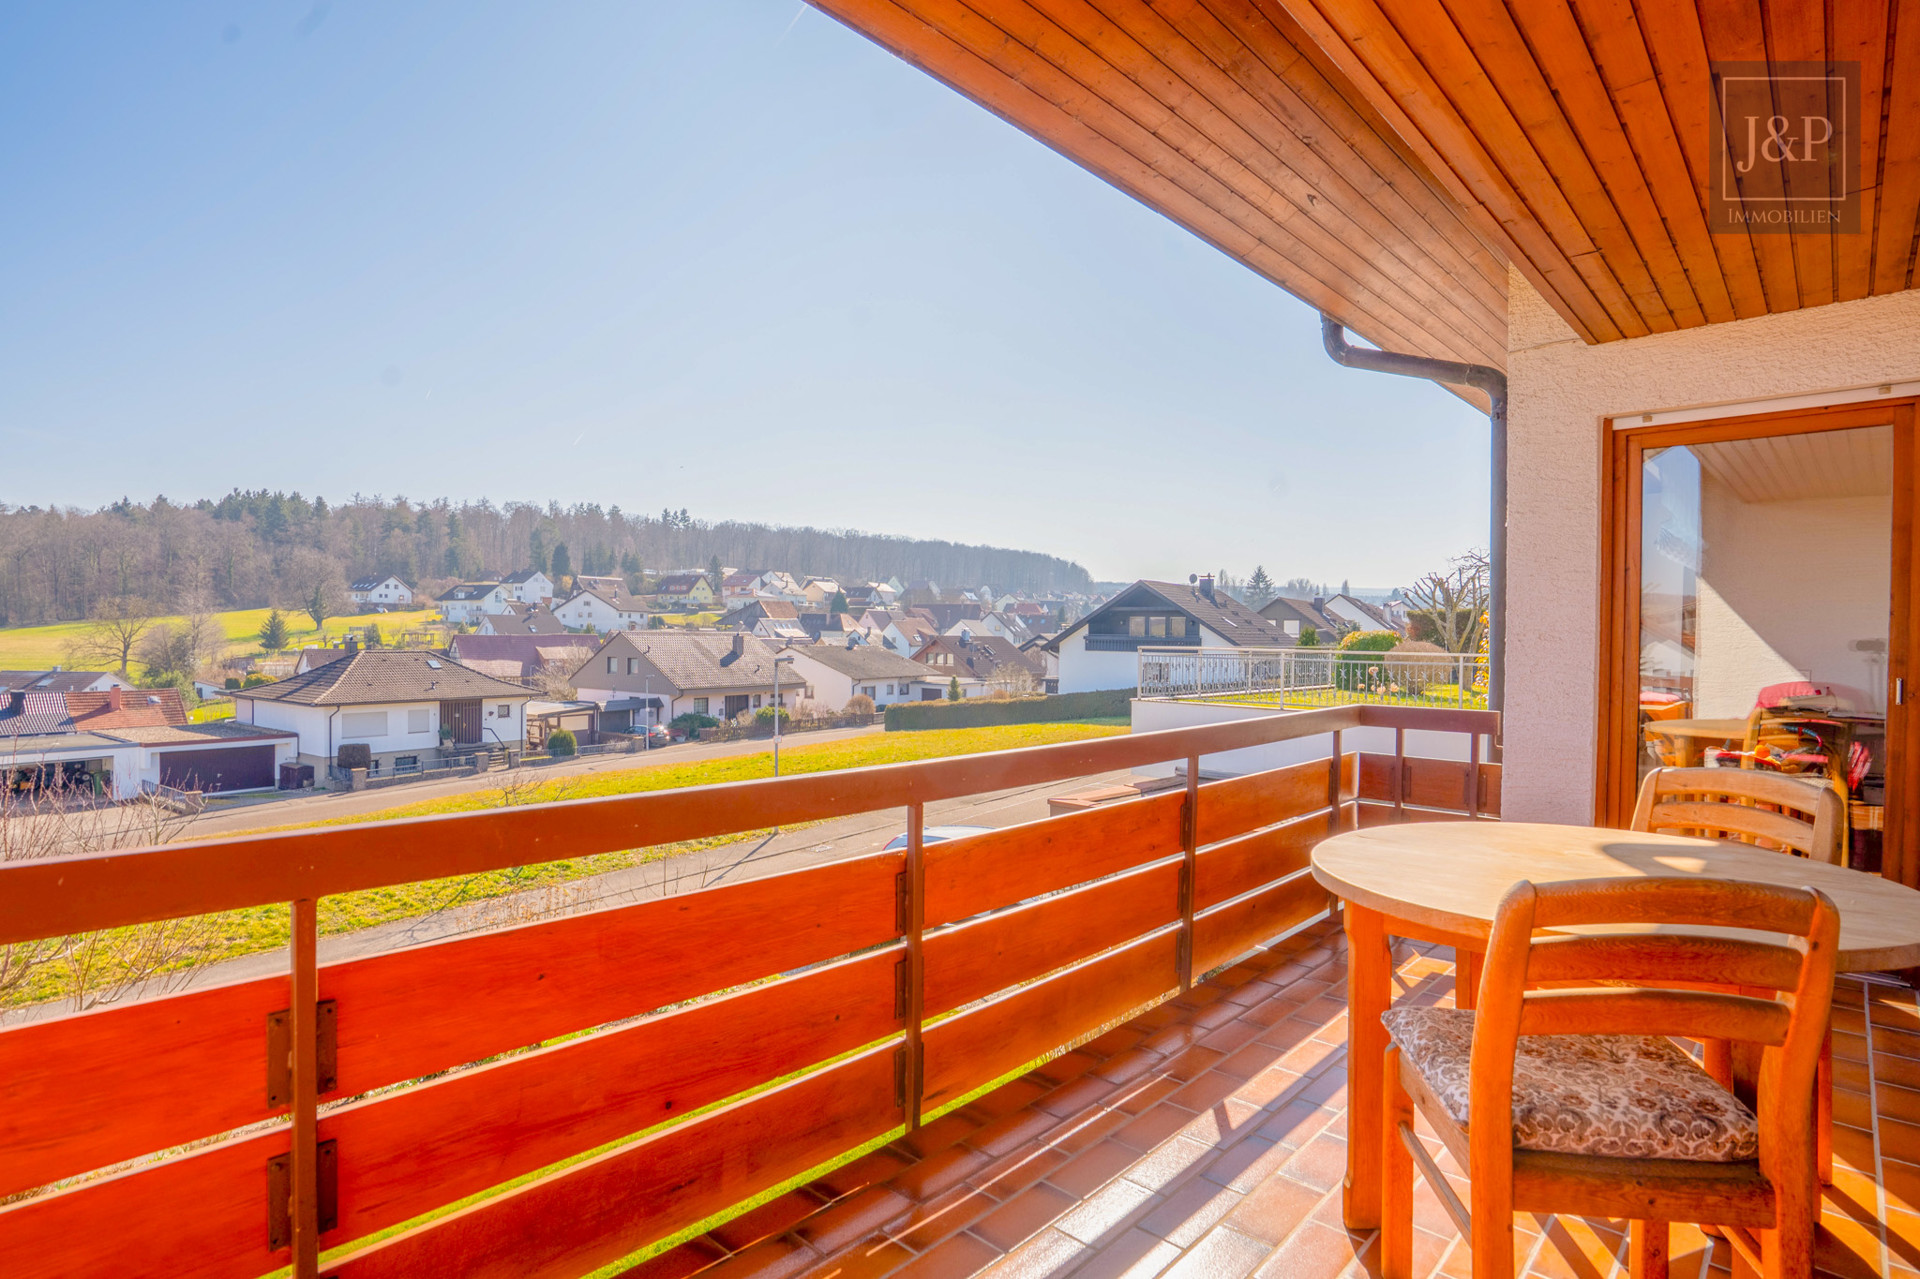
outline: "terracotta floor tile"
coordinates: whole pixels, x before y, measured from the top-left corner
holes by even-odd
[[[1883,1183],[1889,1207],[1920,1214],[1920,1166],[1891,1158],[1887,1158],[1882,1161]]]
[[[1107,1139],[1131,1121],[1131,1116],[1122,1111],[1112,1110],[1102,1112],[1072,1126],[1063,1134],[1056,1136],[1053,1143],[1056,1147],[1070,1154],[1075,1154]]]
[[[1142,1152],[1150,1150],[1171,1138],[1196,1117],[1193,1112],[1163,1102],[1133,1120],[1115,1134],[1115,1139]]]
[[[1119,1026],[1104,1033],[1083,1046],[1084,1050],[1102,1058],[1109,1058],[1132,1049],[1146,1036],[1131,1026]]]
[[[1033,1109],[1062,1117],[1074,1115],[1102,1105],[1119,1090],[1119,1084],[1092,1074],[1087,1074],[1060,1087],[1036,1102]]]
[[[996,1279],[1047,1279],[1065,1275],[1082,1261],[1088,1252],[1085,1246],[1063,1233],[1048,1229],[991,1265],[982,1273]]]
[[[761,1240],[784,1232],[822,1207],[820,1201],[798,1189],[780,1196],[712,1229],[709,1234],[729,1251],[737,1252]]]
[[[1320,1135],[1307,1143],[1281,1169],[1289,1177],[1324,1190],[1330,1190],[1342,1184],[1346,1170],[1346,1141]]]
[[[1168,1142],[1156,1148],[1135,1163],[1124,1174],[1127,1179],[1150,1190],[1160,1191],[1189,1170],[1213,1158],[1215,1152],[1207,1145],[1182,1138]]]
[[[1242,1194],[1200,1177],[1196,1177],[1177,1185],[1166,1197],[1140,1220],[1139,1226],[1182,1247],[1190,1246],[1232,1210],[1242,1198]]]
[[[1116,1094],[1110,1103],[1111,1107],[1131,1115],[1139,1115],[1163,1101],[1182,1086],[1180,1082],[1156,1074],[1150,1078],[1134,1082]]]
[[[1920,1124],[1909,1123],[1883,1115],[1878,1119],[1877,1126],[1880,1149],[1888,1155],[1898,1156],[1912,1154],[1920,1154]],[[1836,1134],[1836,1148],[1839,1139]]]
[[[819,1254],[789,1234],[762,1241],[725,1259],[702,1274],[710,1279],[791,1279],[813,1268],[822,1260]]]
[[[917,1252],[925,1251],[947,1238],[965,1229],[1000,1203],[994,1197],[972,1186],[960,1185],[924,1203],[915,1203],[889,1233]]]
[[[1023,1191],[982,1218],[971,1227],[971,1231],[995,1246],[1010,1252],[1077,1204],[1076,1198],[1049,1185],[1040,1184]]]
[[[1873,1107],[1868,1097],[1861,1093],[1836,1088],[1832,1095],[1834,1122],[1863,1130],[1871,1130],[1873,1126]]]
[[[1901,1120],[1910,1124],[1920,1124],[1920,1090],[1897,1086],[1882,1081],[1875,1092],[1874,1107],[1881,1116]]]
[[[1129,1231],[1099,1249],[1074,1275],[1074,1279],[1153,1279],[1181,1254],[1179,1248],[1144,1231],[1136,1229]]]
[[[1874,1075],[1879,1081],[1913,1089],[1920,1089],[1920,1060],[1883,1051],[1875,1050],[1872,1065]]]
[[[1243,1080],[1215,1071],[1209,1070],[1186,1083],[1167,1099],[1173,1104],[1195,1112],[1206,1110],[1229,1097],[1243,1084]]]
[[[1000,1254],[992,1246],[973,1236],[962,1234],[946,1240],[901,1267],[895,1274],[895,1279],[969,1279],[997,1259]]]
[[[1120,1175],[1140,1158],[1140,1153],[1113,1141],[1103,1141],[1072,1157],[1070,1161],[1048,1173],[1047,1181],[1072,1195],[1087,1196]]]
[[[882,1186],[872,1186],[818,1211],[795,1227],[795,1233],[824,1254],[830,1255],[901,1220],[914,1206],[912,1201],[892,1189]]]
[[[863,1242],[837,1253],[832,1259],[808,1272],[808,1279],[870,1279],[891,1273],[915,1257],[912,1253],[896,1242],[880,1237]]]
[[[1266,1178],[1245,1195],[1228,1216],[1234,1227],[1271,1245],[1278,1245],[1306,1221],[1326,1196],[1326,1192],[1283,1175],[1275,1175]]]
[[[1886,1239],[1890,1261],[1920,1269],[1920,1214],[1901,1210],[1889,1209],[1885,1217]]]
[[[1248,1079],[1237,1088],[1234,1095],[1258,1106],[1268,1107],[1299,1088],[1303,1077],[1292,1071],[1274,1066]]]
[[[1141,1050],[1154,1053],[1167,1058],[1174,1057],[1194,1046],[1202,1036],[1202,1032],[1185,1021],[1177,1021],[1162,1027],[1141,1044]]]
[[[1173,1001],[1178,1005],[1191,1008],[1202,1008],[1218,1001],[1223,997],[1224,991],[1221,987],[1208,983],[1195,986],[1190,990]]]
[[[1823,1219],[1816,1235],[1814,1255],[1815,1266],[1847,1279],[1874,1279],[1881,1271],[1882,1242],[1878,1231],[1854,1220],[1827,1215]]]
[[[1332,1113],[1321,1109],[1316,1103],[1304,1100],[1297,1100],[1289,1103],[1266,1120],[1257,1131],[1259,1135],[1295,1148],[1305,1145],[1332,1120]]]
[[[1227,1054],[1217,1049],[1196,1045],[1167,1060],[1163,1065],[1162,1072],[1169,1078],[1184,1082],[1191,1080],[1211,1070]]]
[[[908,1158],[884,1147],[821,1176],[813,1185],[823,1188],[832,1197],[844,1196],[869,1185],[887,1180],[909,1166]]]
[[[1241,1080],[1250,1080],[1274,1064],[1284,1054],[1282,1050],[1270,1044],[1250,1041],[1229,1054],[1216,1068],[1219,1072]]]
[[[1553,1218],[1546,1231],[1546,1238],[1536,1254],[1533,1270],[1547,1279],[1605,1279],[1614,1268],[1620,1243],[1618,1239],[1609,1240],[1597,1234],[1590,1224],[1577,1217],[1562,1215]]]
[[[968,1137],[965,1144],[991,1155],[1000,1156],[1043,1138],[1062,1126],[1062,1117],[1042,1110],[1028,1109],[1014,1112],[995,1120]]]
[[[1232,1020],[1210,1031],[1202,1041],[1201,1047],[1231,1055],[1253,1042],[1261,1032],[1261,1028],[1241,1019],[1241,1010],[1234,1008]]]
[[[1075,1080],[1102,1063],[1102,1058],[1086,1052],[1075,1050],[1041,1064],[1030,1073],[1041,1076],[1058,1086]]]
[[[955,1111],[924,1125],[919,1131],[902,1137],[894,1145],[922,1159],[946,1149],[977,1130],[980,1125],[962,1111]]]
[[[1202,1175],[1217,1184],[1228,1186],[1243,1193],[1250,1191],[1266,1178],[1276,1172],[1293,1153],[1290,1148],[1255,1135],[1238,1144],[1206,1167]]]
[[[726,1254],[720,1245],[702,1236],[683,1243],[622,1272],[622,1279],[684,1279],[724,1258]]]
[[[966,1146],[953,1146],[921,1161],[896,1177],[891,1184],[903,1193],[917,1200],[925,1201],[954,1187],[990,1163],[990,1156]]]
[[[1116,1179],[1086,1198],[1054,1223],[1054,1228],[1086,1244],[1098,1246],[1121,1230],[1129,1217],[1154,1198],[1153,1192],[1124,1179]]]
[[[1347,1233],[1308,1221],[1268,1257],[1258,1272],[1262,1279],[1330,1279],[1341,1274],[1355,1258],[1356,1250]]]
[[[971,1177],[968,1182],[1002,1199],[1007,1199],[1047,1176],[1071,1158],[1065,1151],[1037,1145],[1028,1149],[1004,1156],[993,1165]]]
[[[1265,1260],[1269,1250],[1265,1244],[1223,1225],[1213,1229],[1163,1273],[1169,1279],[1239,1279],[1250,1274]]]
[[[1091,1073],[1092,1077],[1106,1079],[1120,1086],[1128,1085],[1139,1079],[1155,1074],[1164,1058],[1142,1048],[1136,1048],[1104,1062]]]

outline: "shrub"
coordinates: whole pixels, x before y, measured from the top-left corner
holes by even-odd
[[[669,723],[670,729],[679,730],[688,740],[697,740],[701,729],[720,726],[720,720],[711,716],[688,712],[673,718]]]
[[[962,693],[956,676],[950,678],[950,681],[946,696],[948,701],[956,703],[962,701]]]
[[[1316,628],[1310,625],[1303,625],[1300,632],[1297,642],[1298,647],[1310,648],[1319,646],[1319,636]]]
[[[777,717],[783,724],[791,723],[793,715],[783,707],[765,706],[754,712],[754,721],[759,725],[771,725]]]
[[[990,691],[986,696],[986,700],[990,702],[1003,702],[1012,700],[1012,695],[1006,688],[997,688]]]
[[[578,749],[577,738],[571,730],[560,728],[548,735],[546,742],[546,748],[549,755],[558,758],[576,756]]]
[[[851,715],[855,714],[872,715],[875,711],[875,705],[872,699],[863,694],[856,694],[845,704],[844,713]]]
[[[1401,642],[1400,637],[1392,631],[1354,631],[1343,637],[1338,644],[1339,657],[1335,661],[1335,686],[1342,691],[1361,691],[1375,688],[1385,682],[1386,664],[1372,660],[1369,655],[1389,651]]]
[[[240,690],[243,686],[242,681],[237,677],[230,677],[224,680],[223,687],[229,690]]]
[[[1337,648],[1342,652],[1384,652],[1392,650],[1402,643],[1401,637],[1391,630],[1353,631],[1340,640]]]
[[[369,768],[371,763],[371,751],[368,743],[347,743],[339,746],[336,753],[336,765],[342,769]]]
[[[1455,661],[1439,645],[1417,640],[1407,640],[1396,646],[1391,652],[1393,658],[1416,657],[1429,654],[1438,655],[1432,662],[1396,661],[1393,666],[1393,676],[1407,692],[1417,695],[1430,686],[1452,683],[1455,676]]]

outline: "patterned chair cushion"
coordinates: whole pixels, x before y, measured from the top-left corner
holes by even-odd
[[[1526,1150],[1626,1158],[1657,1158],[1712,1162],[1740,1162],[1757,1156],[1757,1122],[1751,1110],[1717,1083],[1669,1038],[1617,1035],[1519,1037],[1515,1061],[1513,1119],[1515,1146]],[[1387,1011],[1382,1018],[1394,1042],[1458,1125],[1468,1125],[1469,1065],[1475,1018],[1472,1011],[1436,1008],[1406,1008]]]

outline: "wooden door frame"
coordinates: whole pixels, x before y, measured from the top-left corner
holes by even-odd
[[[1874,426],[1894,427],[1894,477],[1892,569],[1888,655],[1887,781],[1890,794],[1900,801],[1888,805],[1883,875],[1920,888],[1920,822],[1912,813],[1920,781],[1920,716],[1915,715],[1914,675],[1920,671],[1920,592],[1912,577],[1920,561],[1920,523],[1915,513],[1916,397],[1902,398],[1648,426],[1616,426],[1609,422],[1602,469],[1602,539],[1598,589],[1599,651],[1595,756],[1595,825],[1627,827],[1637,787],[1639,652],[1637,627],[1640,571],[1641,466],[1646,449]],[[1907,693],[1902,702],[1890,695],[1897,680]]]

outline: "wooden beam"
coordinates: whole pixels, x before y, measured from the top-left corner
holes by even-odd
[[[1900,0],[1892,21],[1893,44],[1886,83],[1885,122],[1880,157],[1878,201],[1879,222],[1874,231],[1873,292],[1890,293],[1912,287],[1916,229],[1920,222],[1920,1]]]

